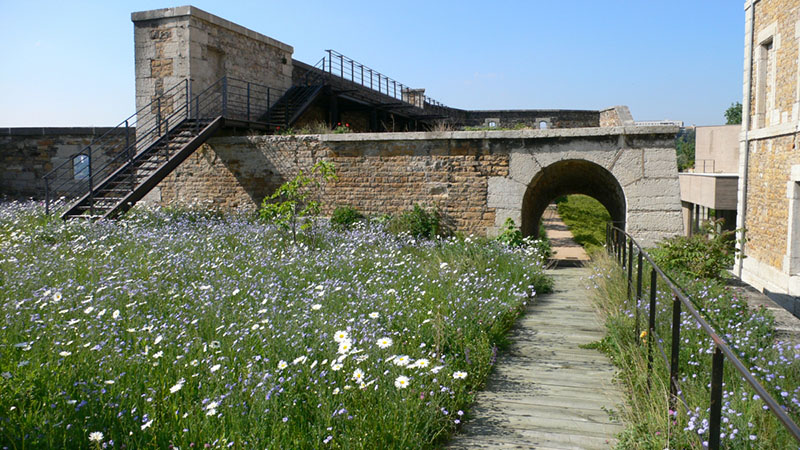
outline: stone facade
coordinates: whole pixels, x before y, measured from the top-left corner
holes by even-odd
[[[748,0],[745,4],[745,63],[743,93],[743,121],[740,143],[738,228],[746,229],[747,242],[743,244],[744,259],[737,261],[736,270],[746,282],[767,293],[790,309],[799,302],[800,290],[800,200],[800,154],[796,143],[800,135],[800,88],[798,67],[800,63],[800,0]]]
[[[108,132],[109,128],[84,127],[86,128],[6,128],[0,129],[0,196],[15,198],[24,198],[29,197],[44,198],[44,175],[55,168],[69,161],[94,139]],[[95,164],[102,164],[107,160],[104,154]],[[72,166],[67,164],[64,168],[68,171],[72,170]]]
[[[257,208],[261,200],[300,169],[307,169],[321,158],[333,162],[338,170],[339,180],[323,192],[322,199],[329,211],[337,205],[351,205],[368,214],[394,213],[411,208],[416,203],[436,206],[455,229],[468,233],[493,235],[509,216],[530,234],[539,228],[528,225],[540,219],[539,205],[561,195],[580,192],[595,196],[606,190],[619,191],[619,197],[608,196],[605,203],[615,217],[646,244],[680,232],[681,225],[676,162],[673,145],[674,127],[620,127],[559,130],[358,134],[299,136],[245,136],[213,138],[158,185],[161,201],[168,204],[201,204],[220,207]],[[557,171],[563,165],[581,170],[583,185],[568,176],[546,184],[549,190],[542,190],[541,175]],[[534,192],[547,198],[528,201]]]
[[[292,84],[292,47],[268,37],[191,6],[150,10],[131,14],[134,27],[137,110],[149,104],[153,98],[183,80],[191,80],[191,91],[196,94],[205,89],[224,76],[268,86],[279,91],[288,89]],[[275,101],[280,95],[274,95]]]

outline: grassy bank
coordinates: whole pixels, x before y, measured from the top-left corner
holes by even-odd
[[[570,230],[576,242],[580,244],[590,253],[604,246],[606,225],[611,219],[609,213],[597,200],[585,195],[569,195],[557,201],[558,212],[564,222]]]
[[[456,428],[493,365],[496,349],[533,294],[550,288],[539,257],[524,248],[513,250],[491,241],[453,238],[433,242],[388,234],[379,226],[364,226],[348,232],[319,229],[315,247],[292,245],[285,235],[249,216],[141,210],[121,221],[90,224],[48,218],[37,204],[0,204],[0,375],[0,442],[10,448],[108,447],[113,448],[364,448],[429,448],[440,444]]]
[[[597,346],[611,357],[619,369],[618,378],[628,393],[628,402],[621,415],[627,426],[620,438],[619,448],[664,449],[702,448],[708,441],[711,360],[714,344],[685,311],[681,316],[680,381],[686,404],[679,401],[674,411],[669,406],[668,369],[658,349],[654,344],[654,371],[648,389],[647,362],[647,347],[658,339],[663,339],[664,353],[670,355],[670,321],[672,313],[672,299],[665,287],[660,286],[657,295],[657,337],[635,333],[635,303],[627,299],[625,275],[615,262],[600,252],[592,263],[593,274],[589,281],[606,321],[607,335]],[[695,305],[765,387],[786,409],[795,421],[800,420],[800,348],[774,341],[772,319],[766,311],[749,309],[746,303],[715,281],[685,280],[684,287]],[[768,410],[764,410],[764,403],[728,363],[725,367],[723,400],[722,447],[730,449],[773,449],[798,448],[797,444]],[[648,300],[640,301],[640,329],[647,328]]]

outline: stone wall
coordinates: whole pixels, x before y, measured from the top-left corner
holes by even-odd
[[[527,127],[536,129],[593,127],[599,127],[600,112],[595,110],[566,110],[544,109],[537,110],[455,110],[453,115],[457,126],[478,127],[488,127],[490,122],[494,122],[496,127],[501,128]]]
[[[635,125],[631,114],[627,106],[616,106],[599,111],[599,127],[630,126]]]
[[[800,34],[800,3],[796,0],[767,0],[755,4],[752,50],[754,63],[750,69],[753,87],[750,92],[750,113],[753,118],[751,129],[770,127],[797,121],[800,117],[800,88],[798,88],[798,58]]]
[[[157,186],[162,203],[169,204],[201,204],[220,207],[256,208],[264,197],[302,168],[307,169],[320,159],[332,161],[339,171],[339,181],[324,191],[323,198],[328,213],[336,205],[351,205],[368,214],[397,213],[419,203],[437,206],[456,229],[468,233],[495,234],[507,217],[521,226],[528,215],[542,214],[523,205],[526,192],[546,173],[565,162],[582,161],[587,175],[578,188],[571,184],[576,181],[566,176],[556,190],[547,192],[554,195],[579,192],[591,195],[607,189],[619,190],[623,198],[609,200],[607,207],[620,212],[629,229],[647,243],[681,232],[679,193],[673,140],[676,129],[672,127],[620,127],[554,130],[355,134],[300,136],[242,136],[213,138]],[[615,186],[608,188],[599,184],[609,182]]]
[[[41,199],[45,194],[43,176],[54,168],[70,160],[95,138],[105,134],[110,128],[83,127],[81,128],[0,128],[0,196],[15,198],[31,197]],[[96,164],[103,164],[105,159],[100,157]],[[65,173],[71,171],[71,165],[65,169]]]
[[[197,94],[224,76],[264,85],[274,89],[287,90],[292,84],[292,47],[268,37],[191,6],[134,12],[131,17],[134,25],[137,109],[142,108],[170,87],[183,80],[191,80],[191,91]]]
[[[737,261],[736,269],[744,281],[767,293],[777,301],[781,297],[794,304],[782,303],[789,309],[797,308],[800,296],[800,154],[797,149],[800,136],[800,42],[800,0],[746,0],[745,5],[745,45],[743,99],[743,122],[740,143],[738,228],[746,231],[738,233],[745,258]]]

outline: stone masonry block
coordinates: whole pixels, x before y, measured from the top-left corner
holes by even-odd
[[[487,206],[491,208],[508,208],[506,209],[520,208],[522,204],[522,199],[528,186],[512,179],[504,177],[490,177],[488,180]]]

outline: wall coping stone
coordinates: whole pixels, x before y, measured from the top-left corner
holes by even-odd
[[[115,128],[113,127],[16,127],[12,128],[8,127],[0,128],[0,136],[43,136],[66,135],[101,135]],[[133,126],[131,129],[135,129]]]
[[[409,140],[455,140],[478,139],[523,139],[575,137],[613,136],[626,135],[646,135],[661,134],[674,136],[679,131],[679,127],[673,126],[630,126],[628,127],[598,127],[568,128],[536,130],[478,131],[428,132],[362,133],[340,134],[329,134],[319,135],[319,140],[325,142],[348,142],[371,141]]]
[[[243,35],[252,39],[262,42],[290,53],[293,53],[293,47],[262,34],[239,25],[190,5],[175,7],[152,10],[133,12],[130,19],[134,22],[185,16],[192,16]]]

